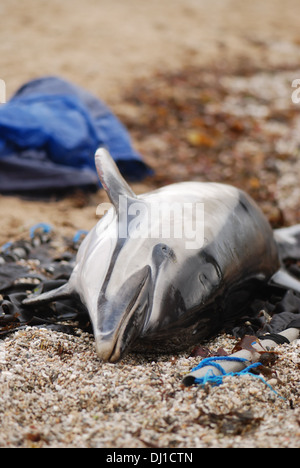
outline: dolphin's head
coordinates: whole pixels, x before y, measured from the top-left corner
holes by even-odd
[[[171,304],[164,296],[164,292],[171,289],[172,281],[176,277],[177,261],[173,249],[163,243],[154,242],[150,239],[137,240],[128,238],[124,241],[118,240],[111,262],[106,271],[103,283],[99,292],[93,326],[97,352],[100,358],[105,361],[116,362],[133,346],[135,342],[157,326],[161,317],[171,316],[176,304]],[[164,327],[166,323],[159,324]]]
[[[136,218],[126,213],[119,213],[114,206],[101,218],[96,227],[91,231],[82,244],[78,253],[77,262],[73,275],[76,285],[74,289],[81,291],[81,299],[87,306],[93,327],[97,352],[100,358],[105,361],[116,362],[130,349],[136,340],[142,336],[158,322],[154,317],[162,317],[162,310],[165,306],[164,291],[168,290],[176,277],[178,268],[178,260],[173,247],[159,239],[148,236],[135,236],[130,225]]]

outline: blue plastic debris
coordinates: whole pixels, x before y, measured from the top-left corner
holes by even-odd
[[[50,233],[52,231],[52,227],[49,224],[45,223],[38,223],[30,228],[30,238],[33,239],[35,235],[38,230],[41,231],[46,234]]]
[[[73,238],[73,242],[76,243],[77,243],[85,237],[88,233],[88,231],[86,230],[78,230],[75,234]]]
[[[285,399],[279,395],[272,387],[261,375],[252,373],[253,369],[257,368],[263,365],[259,362],[253,363],[247,366],[239,372],[226,372],[223,368],[218,362],[227,361],[243,362],[245,363],[250,361],[245,360],[247,359],[231,356],[219,356],[215,357],[211,357],[203,359],[197,366],[192,369],[192,372],[196,371],[202,368],[208,367],[208,366],[216,368],[220,373],[216,375],[211,368],[208,370],[203,377],[196,377],[193,383],[203,386],[208,383],[214,386],[218,386],[223,383],[224,377],[233,376],[239,376],[249,374],[254,377],[258,378],[262,381],[276,394],[281,398]]]

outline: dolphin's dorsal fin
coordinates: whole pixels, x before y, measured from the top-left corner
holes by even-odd
[[[130,187],[124,179],[121,174],[115,162],[109,152],[104,148],[99,148],[96,152],[95,157],[95,161],[97,172],[103,187],[107,193],[110,200],[118,213],[119,209],[120,197],[125,197],[128,199],[132,199],[136,200],[137,197]]]

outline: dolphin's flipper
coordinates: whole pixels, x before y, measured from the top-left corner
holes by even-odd
[[[119,205],[120,197],[125,197],[128,199],[132,199],[136,200],[137,197],[130,187],[124,179],[121,174],[116,164],[111,156],[107,150],[103,148],[99,148],[96,153],[95,157],[95,161],[97,172],[103,187],[107,193],[117,212],[119,211]]]
[[[70,297],[74,291],[73,290],[70,286],[69,283],[67,283],[56,289],[40,294],[36,295],[33,295],[25,299],[23,302],[24,305],[33,306],[56,301],[60,299],[65,299]]]

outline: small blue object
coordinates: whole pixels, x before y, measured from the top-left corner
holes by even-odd
[[[203,386],[207,383],[214,385],[219,385],[223,383],[223,378],[226,376],[239,376],[251,373],[252,376],[258,378],[264,382],[274,393],[278,394],[265,380],[262,376],[258,375],[252,373],[251,370],[258,367],[262,365],[260,362],[254,363],[246,367],[242,370],[238,372],[233,372],[227,373],[223,368],[217,361],[238,362],[249,362],[245,359],[232,356],[219,356],[217,357],[212,357],[203,359],[196,367],[192,369],[192,373],[193,372],[200,369],[204,367],[210,366],[216,368],[222,375],[215,375],[212,369],[208,370],[204,376],[200,378],[195,378],[195,383]]]
[[[42,229],[43,233],[49,233],[52,231],[52,227],[48,224],[44,223],[40,223],[34,226],[30,229],[30,237],[31,239],[34,238],[36,231]]]
[[[261,363],[256,363],[255,365],[251,365],[247,367],[241,371],[237,373],[226,373],[223,367],[216,361],[226,361],[247,362],[247,360],[242,358],[222,356],[217,357],[207,358],[202,360],[196,367],[192,369],[192,373],[193,372],[200,369],[204,367],[210,366],[216,368],[222,375],[215,375],[212,369],[208,370],[204,377],[194,379],[197,384],[204,385],[208,382],[214,385],[220,385],[223,381],[223,376],[234,375],[239,375],[242,373],[247,373],[253,366],[257,367]]]
[[[6,251],[12,246],[12,242],[8,242],[6,243],[0,248],[0,252],[4,252]]]
[[[78,231],[77,231],[73,238],[73,242],[76,243],[80,241],[81,237],[87,235],[88,233],[88,231],[84,230],[80,230]]]

